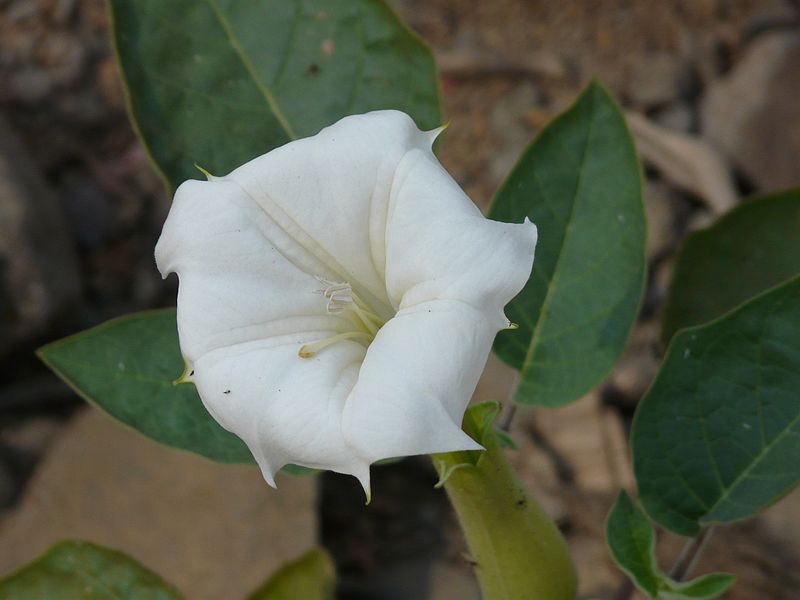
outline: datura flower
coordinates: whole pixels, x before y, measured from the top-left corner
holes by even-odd
[[[395,110],[346,117],[312,137],[293,141],[247,163],[223,177],[187,181],[179,187],[154,255],[162,275],[179,274],[177,318],[181,349],[203,403],[216,422],[245,441],[271,486],[277,470],[287,463],[355,475],[369,494],[369,464],[384,458],[482,448],[461,430],[460,424],[497,332],[510,326],[502,309],[524,286],[531,272],[537,233],[533,223],[509,224],[487,220],[437,161],[431,146],[440,130],[422,133],[408,116]]]

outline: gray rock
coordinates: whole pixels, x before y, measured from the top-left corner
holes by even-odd
[[[652,382],[659,369],[660,363],[657,349],[658,345],[659,328],[658,323],[652,321],[635,328],[630,340],[622,357],[618,362],[611,376],[610,380],[617,392],[621,393],[626,402],[633,403],[638,402]]]
[[[49,95],[53,88],[53,81],[50,75],[46,70],[36,66],[26,66],[8,77],[7,89],[0,91],[2,98],[26,104],[33,104],[42,101]]]
[[[642,108],[647,108],[664,105],[678,99],[682,94],[685,83],[687,69],[681,60],[673,54],[661,52],[642,56],[632,63],[629,76],[628,94],[636,105]]]
[[[52,16],[53,21],[58,24],[61,25],[67,24],[70,18],[71,18],[75,11],[76,0],[55,0]]]
[[[134,557],[176,585],[189,598],[199,600],[243,598],[277,568],[308,550],[315,540],[317,527],[315,481],[313,477],[278,476],[279,490],[268,488],[256,466],[219,465],[194,455],[163,447],[118,424],[94,408],[82,411],[51,446],[50,451],[32,478],[16,510],[3,520],[0,530],[0,575],[24,564],[61,539],[83,539],[120,550]]]
[[[3,509],[13,504],[13,503],[18,491],[18,485],[12,473],[3,462],[0,462],[0,508]]]
[[[16,21],[20,21],[38,14],[42,9],[40,2],[32,2],[29,0],[13,0],[6,9],[6,15],[9,20]]]
[[[62,197],[65,217],[77,243],[82,248],[93,249],[97,248],[108,242],[113,235],[116,227],[117,216],[111,199],[100,187],[96,181],[79,171],[65,173],[61,182]]]
[[[499,183],[505,178],[516,163],[525,147],[529,144],[532,137],[530,129],[524,121],[524,116],[539,104],[539,93],[537,89],[532,83],[524,81],[495,105],[491,113],[491,125],[493,133],[500,139],[499,150],[492,155],[489,168],[492,179]]]
[[[652,259],[661,255],[675,243],[676,234],[675,225],[675,215],[679,206],[680,199],[676,191],[668,185],[660,181],[647,180],[645,184],[644,195],[648,229],[647,248],[647,256]]]
[[[43,454],[50,443],[63,428],[63,423],[59,420],[49,417],[36,417],[31,419],[25,420],[18,424],[5,427],[0,434],[0,442],[12,448],[17,451],[36,456]]]
[[[15,343],[41,333],[54,319],[76,306],[80,294],[79,275],[76,256],[59,205],[22,145],[0,115],[0,307],[0,354]]]
[[[654,120],[661,126],[671,130],[686,133],[690,133],[695,123],[695,116],[693,108],[689,103],[683,102],[676,102],[667,106],[655,115]]]
[[[67,85],[76,80],[80,75],[86,59],[86,52],[78,37],[63,31],[56,31],[48,34],[44,39],[38,51],[39,59],[48,70],[55,83],[59,85]]]
[[[710,86],[702,100],[701,115],[703,135],[742,170],[762,191],[773,191],[800,185],[800,85],[800,39],[795,32],[771,34],[755,41],[733,70]]]

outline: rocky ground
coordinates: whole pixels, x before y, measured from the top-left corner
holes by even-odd
[[[169,204],[127,120],[122,93],[107,36],[107,20],[102,0],[0,0],[0,510],[0,572],[23,562],[59,536],[85,537],[127,550],[182,587],[190,598],[220,598],[220,590],[242,594],[282,559],[299,553],[318,536],[334,555],[342,576],[341,598],[403,598],[466,599],[478,597],[458,532],[428,464],[419,458],[376,470],[373,503],[365,508],[357,485],[336,475],[282,483],[281,493],[267,492],[252,469],[225,469],[159,448],[92,413],[38,363],[31,351],[39,344],[127,312],[174,302],[174,282],[161,283],[151,253]],[[623,361],[597,392],[562,411],[521,411],[515,423],[516,461],[524,478],[565,531],[581,569],[581,597],[614,599],[622,580],[602,545],[602,521],[617,488],[632,486],[625,439],[629,418],[659,363],[658,320],[674,254],[685,232],[704,225],[747,195],[800,186],[800,3],[788,0],[499,0],[477,3],[454,0],[395,0],[391,4],[435,50],[441,71],[444,107],[451,124],[443,148],[443,162],[482,208],[524,147],[548,119],[567,106],[590,78],[599,77],[625,106],[646,167],[650,276],[645,305]],[[800,498],[794,493],[755,521],[718,531],[697,570],[724,569],[740,575],[740,582],[727,597],[732,600],[793,599],[800,588]],[[503,399],[507,393],[508,371],[492,361],[476,395],[482,399]],[[680,542],[665,535],[658,542],[665,564],[676,556]]]

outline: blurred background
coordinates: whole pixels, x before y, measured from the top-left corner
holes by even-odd
[[[126,551],[181,588],[189,599],[241,598],[279,565],[321,540],[339,565],[341,598],[467,600],[479,597],[462,540],[428,460],[417,458],[374,469],[373,502],[366,508],[356,480],[335,475],[279,479],[279,492],[267,488],[253,467],[225,467],[155,445],[88,407],[38,362],[32,351],[41,344],[132,311],[175,304],[176,280],[161,281],[151,254],[170,203],[127,119],[124,95],[108,37],[108,21],[103,0],[0,0],[0,574],[27,561],[55,541],[67,537],[87,539]],[[565,410],[519,410],[513,433],[520,447],[512,454],[523,478],[565,532],[579,568],[581,597],[613,600],[623,579],[605,550],[602,523],[619,487],[633,488],[626,439],[632,413],[657,369],[664,348],[659,343],[659,319],[675,253],[686,232],[705,226],[746,196],[800,186],[800,1],[794,0],[498,0],[477,3],[454,0],[390,0],[399,13],[434,50],[441,73],[444,109],[450,124],[440,153],[444,164],[483,210],[524,147],[545,123],[571,103],[592,76],[601,79],[625,107],[646,168],[649,281],[643,309],[622,361],[598,390]],[[795,599],[800,596],[800,496],[794,493],[753,521],[716,531],[696,573],[718,569],[737,573],[740,582],[724,597],[732,600]],[[506,400],[511,373],[491,359],[475,398]],[[658,545],[665,567],[674,560],[682,541],[663,534]]]

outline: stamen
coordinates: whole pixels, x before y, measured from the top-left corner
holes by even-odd
[[[345,308],[353,303],[353,293],[352,288],[349,283],[345,282],[339,283],[317,276],[316,279],[327,286],[314,292],[323,295],[328,301],[326,309],[329,314],[340,314]]]
[[[314,292],[324,296],[327,300],[326,310],[327,314],[347,316],[357,331],[339,334],[318,342],[303,345],[298,353],[301,358],[309,358],[313,356],[320,350],[327,346],[347,339],[364,338],[368,345],[374,338],[384,324],[384,320],[373,312],[369,308],[356,294],[349,283],[332,281],[320,276],[314,276],[325,287]]]
[[[378,315],[370,311],[362,301],[353,293],[353,298],[354,304],[360,309],[359,313],[362,317],[366,317],[379,329],[384,325],[385,321],[381,319]]]
[[[376,323],[377,316],[372,313],[361,308],[358,302],[354,302],[350,307],[363,325],[369,332],[372,338],[374,337],[381,325]]]
[[[342,313],[347,309],[351,310],[357,326],[367,332],[374,337],[379,329],[383,326],[384,322],[379,316],[372,312],[354,292],[351,285],[347,282],[335,282],[319,276],[314,277],[327,287],[314,291],[324,296],[328,301],[326,308],[327,313],[338,315]]]
[[[363,332],[346,332],[315,342],[302,345],[298,351],[298,356],[302,358],[310,358],[314,356],[321,350],[330,345],[346,340],[361,337],[365,338],[368,343],[374,338],[368,334]]]

